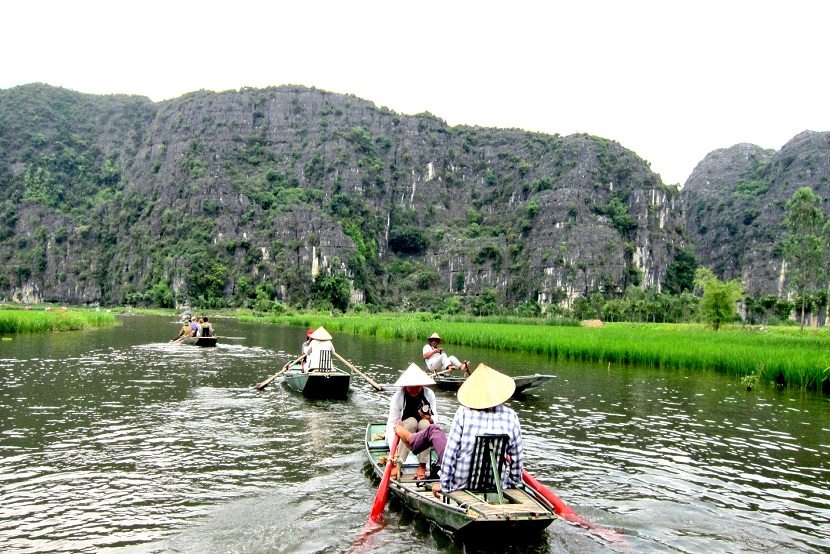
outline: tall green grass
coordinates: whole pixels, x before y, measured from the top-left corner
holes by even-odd
[[[71,309],[65,312],[59,310],[49,311],[10,309],[0,309],[0,333],[8,334],[15,333],[32,333],[52,331],[66,331],[114,325],[118,322],[115,317],[110,313],[78,309]]]
[[[266,321],[312,328],[323,325],[331,332],[374,336],[415,341],[422,341],[433,332],[438,332],[447,343],[538,354],[554,359],[578,360],[587,362],[642,365],[651,367],[714,370],[739,377],[758,373],[760,380],[805,388],[829,391],[830,382],[830,332],[823,330],[793,330],[789,328],[753,328],[730,326],[714,331],[700,325],[611,323],[599,328],[480,322],[455,322],[436,319],[418,314],[403,316],[392,314],[365,314],[334,317],[324,315],[304,314],[265,317]]]

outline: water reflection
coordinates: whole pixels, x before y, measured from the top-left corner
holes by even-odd
[[[339,552],[351,550],[367,519],[376,485],[367,475],[361,443],[366,421],[384,419],[390,392],[376,393],[357,376],[348,401],[310,401],[284,388],[278,380],[261,393],[251,388],[296,355],[304,330],[219,321],[220,334],[247,337],[207,349],[169,344],[177,324],[160,318],[133,317],[119,329],[16,338],[0,345],[0,545],[3,552],[241,552]],[[715,374],[559,365],[532,357],[456,349],[459,356],[488,363],[511,374],[548,373],[557,376],[545,388],[510,402],[523,421],[529,470],[590,521],[623,531],[629,545],[606,544],[582,529],[557,521],[536,541],[491,547],[492,552],[689,551],[830,551],[830,433],[828,400],[819,396],[762,388],[747,394],[732,380]],[[378,382],[391,383],[420,354],[420,344],[335,336],[338,351]],[[371,535],[371,548],[402,552],[469,552],[394,503],[387,513],[387,526]],[[458,403],[450,393],[438,392],[438,422],[447,427]]]

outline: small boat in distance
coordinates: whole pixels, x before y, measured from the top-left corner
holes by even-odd
[[[529,389],[536,387],[542,386],[554,377],[553,375],[533,374],[535,375],[514,376],[513,379],[516,384],[516,388],[513,396],[519,396],[525,393]],[[467,378],[462,376],[440,375],[429,375],[435,380],[437,387],[443,390],[457,390]]]
[[[433,522],[446,533],[464,541],[503,540],[518,541],[532,539],[550,525],[557,517],[553,505],[524,482],[518,488],[485,490],[477,489],[464,489],[453,491],[436,498],[430,489],[434,480],[427,479],[415,480],[415,472],[418,466],[418,457],[411,454],[403,463],[399,480],[389,480],[390,492],[408,508]],[[382,479],[384,468],[380,463],[381,456],[388,455],[389,448],[384,437],[386,422],[378,422],[367,425],[365,440],[366,454],[376,476]],[[481,466],[482,472],[493,472],[492,465]],[[433,449],[431,453],[433,461],[438,459]]]
[[[330,369],[315,369],[303,372],[301,364],[295,363],[283,374],[283,381],[287,387],[309,398],[320,399],[345,399],[348,395],[352,374],[334,366]]]
[[[181,344],[203,347],[215,347],[218,341],[218,337],[213,336],[209,337],[188,337],[181,340]]]

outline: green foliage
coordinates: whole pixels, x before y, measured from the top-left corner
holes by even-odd
[[[404,225],[404,226],[392,228],[389,234],[389,246],[392,251],[399,254],[414,255],[420,255],[424,253],[429,245],[429,240],[425,233],[418,228],[412,225]]]
[[[470,225],[481,225],[483,222],[483,217],[481,213],[472,208],[468,208],[466,212],[467,223]]]
[[[770,182],[756,180],[744,179],[740,179],[736,184],[733,194],[734,196],[749,199],[757,198],[765,194],[768,190],[770,186]]]
[[[743,296],[743,288],[740,281],[734,280],[726,282],[722,282],[717,279],[712,271],[707,268],[697,268],[694,282],[695,286],[703,289],[703,297],[700,308],[703,319],[716,331],[724,323],[731,322],[736,319],[736,304]]]
[[[500,271],[502,266],[503,258],[501,251],[495,245],[486,245],[477,252],[474,258],[474,262],[480,265],[490,261],[492,268],[496,271]]]
[[[329,304],[344,313],[348,308],[351,296],[351,286],[349,281],[346,277],[338,275],[324,275],[320,274],[314,281],[312,289],[313,300],[319,305]]]
[[[610,218],[614,227],[622,236],[626,236],[628,232],[636,228],[636,223],[629,213],[627,205],[614,196],[609,201],[606,213]]]
[[[326,172],[326,165],[321,154],[318,152],[306,162],[304,170],[306,179],[311,182],[318,182],[322,180]]]
[[[796,294],[803,298],[816,290],[821,275],[826,273],[827,263],[825,257],[828,250],[828,240],[830,232],[825,232],[825,219],[821,207],[821,201],[810,188],[804,187],[797,190],[787,204],[787,211],[785,221],[787,232],[783,242],[784,259],[788,265],[788,282]],[[802,300],[800,322],[804,326],[805,305]]]
[[[529,302],[525,301],[527,302],[523,302],[516,307],[514,311],[517,316],[522,317],[537,317],[541,316],[542,310],[540,305],[536,302]]]
[[[699,264],[691,249],[682,249],[677,251],[673,259],[667,268],[664,284],[665,290],[671,294],[678,294],[693,290],[695,273]]]
[[[469,318],[444,315],[440,320],[440,333],[446,342],[456,348],[465,346],[509,352],[524,352],[548,357],[553,360],[580,360],[602,368],[609,364],[635,364],[664,369],[700,369],[742,376],[763,366],[761,379],[772,381],[778,374],[786,384],[816,390],[830,377],[827,367],[827,340],[825,331],[790,332],[789,328],[761,329],[727,326],[715,332],[700,325],[686,325],[607,323],[599,328],[583,328],[571,319],[554,318],[523,321],[502,317]],[[312,325],[323,325],[332,333],[347,333],[418,342],[436,330],[434,321],[423,321],[409,314],[387,314],[340,316],[300,315],[271,318],[274,322],[297,325],[306,328]],[[445,300],[445,305],[457,305],[451,297]]]
[[[367,130],[360,126],[352,128],[351,132],[347,135],[346,139],[353,144],[358,152],[374,157],[377,153],[371,134]]]
[[[110,313],[99,311],[72,309],[66,312],[57,310],[49,311],[14,309],[0,309],[0,333],[6,334],[13,333],[29,333],[55,331],[67,331],[98,327],[113,326],[118,323],[114,316]]]
[[[227,283],[229,274],[228,267],[206,250],[196,250],[188,256],[187,284],[189,293],[192,299],[197,299],[198,306],[209,307],[220,307],[224,302],[224,289]]]
[[[453,282],[454,280],[454,290],[459,293],[464,292],[465,288],[465,274],[462,272],[457,272],[454,277]]]
[[[496,184],[497,183],[497,179],[496,174],[492,171],[493,170],[488,168],[485,172],[485,181],[488,185],[492,186]]]
[[[426,267],[416,275],[416,285],[419,290],[427,290],[440,282],[440,274],[434,268]]]
[[[494,314],[498,312],[497,296],[495,290],[489,289],[474,297],[471,307],[472,314],[478,316],[486,316]]]

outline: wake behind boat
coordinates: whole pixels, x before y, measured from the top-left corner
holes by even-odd
[[[181,344],[203,347],[213,347],[217,346],[218,338],[214,336],[212,337],[188,337],[181,340]]]
[[[418,458],[411,454],[402,465],[400,480],[389,480],[390,492],[410,509],[430,520],[446,532],[463,540],[502,539],[513,537],[522,540],[539,533],[549,526],[556,517],[554,507],[538,493],[524,483],[519,488],[503,489],[499,498],[498,490],[463,489],[444,494],[438,499],[431,492],[432,479],[415,480],[415,471],[418,466]],[[381,456],[388,456],[388,446],[384,436],[386,423],[370,423],[366,428],[365,442],[366,454],[376,476],[382,479],[384,467],[379,465]],[[489,465],[483,471],[493,471]],[[433,450],[431,455],[434,461],[436,456]]]

